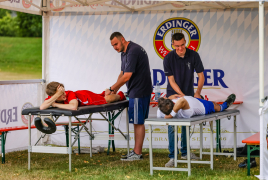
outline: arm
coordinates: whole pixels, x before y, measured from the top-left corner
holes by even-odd
[[[174,91],[175,91],[179,94],[177,95],[180,95],[180,97],[184,96],[184,94],[181,90],[180,87],[176,84],[173,74],[172,76],[168,76],[168,79],[170,84]]]
[[[49,108],[51,105],[52,107],[53,102],[54,104],[55,102],[65,91],[65,89],[61,86],[60,85],[57,89],[56,93],[52,96],[51,97],[50,99],[44,101],[40,107],[40,110],[43,110]]]
[[[205,79],[204,77],[204,73],[202,71],[201,73],[197,73],[199,79],[198,82],[198,87],[195,93],[194,97],[197,98],[201,98],[200,93],[201,95],[201,91],[203,87]]]
[[[120,88],[122,86],[130,79],[133,73],[131,72],[125,72],[117,81],[112,87],[111,85],[111,89],[114,90],[113,93],[116,93]]]
[[[177,112],[181,109],[185,110],[190,109],[190,107],[188,101],[183,97],[181,97],[175,104],[173,108],[173,110],[175,113],[179,113]],[[169,115],[165,115],[165,119],[168,119],[173,118],[173,117],[170,113]]]
[[[54,107],[55,107],[63,109],[73,110],[77,110],[78,105],[78,101],[75,99],[72,100],[68,103],[70,104],[63,104],[54,102],[52,105]]]

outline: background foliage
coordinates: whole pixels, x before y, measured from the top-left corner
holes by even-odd
[[[30,14],[28,14],[20,12],[16,12],[16,16],[14,17],[11,16],[11,11],[3,9],[0,9],[0,36],[17,37],[41,37],[42,35],[42,16]]]

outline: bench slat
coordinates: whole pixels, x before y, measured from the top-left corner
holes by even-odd
[[[243,140],[242,139],[242,143],[251,144],[260,144],[260,132],[257,133]]]

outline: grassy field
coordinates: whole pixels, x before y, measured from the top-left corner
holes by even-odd
[[[0,37],[0,80],[8,80],[31,79],[41,79],[42,75],[42,38],[32,38],[10,37]]]
[[[199,180],[224,179],[228,180],[232,179],[234,180],[241,179],[245,180],[250,179],[257,179],[254,175],[259,175],[259,158],[256,159],[258,167],[252,168],[251,171],[251,176],[247,176],[247,169],[238,168],[238,164],[246,158],[239,157],[237,161],[234,161],[233,158],[228,158],[224,156],[214,156],[214,170],[210,170],[210,165],[192,164],[192,174],[189,178],[187,172],[155,171],[153,176],[150,175],[149,164],[149,158],[148,149],[143,149],[144,159],[145,160],[132,162],[122,162],[119,156],[127,151],[124,149],[116,149],[116,152],[111,152],[109,156],[105,153],[94,154],[91,159],[89,154],[74,154],[72,157],[72,173],[69,172],[68,155],[33,153],[31,160],[31,171],[27,170],[28,166],[27,161],[27,151],[14,152],[6,154],[6,164],[1,164],[0,169],[0,180],[10,180],[8,179],[16,180],[36,179],[40,180],[53,179],[75,179],[79,180],[84,179],[97,179],[101,180],[106,179],[165,179],[182,179]],[[156,149],[154,152],[154,166],[163,166],[168,160],[168,150],[160,149]],[[205,160],[209,160],[209,156],[205,155],[203,159]],[[186,167],[186,164],[180,164],[179,167]],[[193,152],[198,154],[198,151],[192,150]]]

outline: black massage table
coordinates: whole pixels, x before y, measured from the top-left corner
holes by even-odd
[[[123,101],[120,101],[108,104],[100,105],[84,106],[80,107],[76,110],[69,110],[57,108],[49,108],[44,110],[40,110],[39,107],[28,108],[23,110],[21,114],[29,116],[29,121],[28,125],[29,135],[28,160],[28,168],[30,171],[30,158],[31,152],[42,153],[50,153],[69,154],[69,171],[71,171],[71,161],[72,147],[78,138],[80,133],[83,129],[89,134],[90,138],[90,157],[92,157],[92,140],[103,140],[104,136],[103,135],[99,137],[92,133],[92,125],[91,120],[106,120],[109,124],[109,134],[106,135],[106,137],[109,141],[108,146],[108,152],[109,154],[110,143],[112,143],[113,150],[115,150],[114,141],[115,139],[122,140],[127,140],[127,144],[128,152],[129,154],[129,132],[128,109],[129,103],[128,99]],[[76,124],[82,125],[82,128],[77,132],[75,138],[75,140],[72,144],[71,133],[71,127],[69,130],[69,140],[68,147],[57,147],[39,146],[35,146],[37,143],[33,146],[31,144],[31,116],[34,115],[41,117],[44,116],[49,116],[56,122],[60,116],[69,116],[69,128],[72,125],[71,117],[73,117],[77,120]],[[114,121],[122,112],[126,107],[126,118],[127,134],[123,134],[123,132],[118,128],[114,127]],[[99,113],[103,118],[103,119],[94,118],[90,117],[95,113]],[[76,117],[80,115],[88,115],[88,118],[82,118]],[[120,132],[119,136],[114,134],[114,130],[118,130]],[[90,130],[84,125],[88,122],[90,125]],[[82,124],[81,120],[86,120],[86,122]],[[38,141],[44,136],[41,135]],[[105,116],[106,113],[108,117]]]

